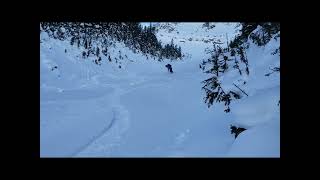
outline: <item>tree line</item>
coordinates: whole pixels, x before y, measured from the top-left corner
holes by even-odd
[[[172,59],[173,60],[182,58],[181,48],[171,42],[171,44],[162,45],[162,43],[156,37],[155,27],[150,26],[148,27],[142,27],[140,23],[136,22],[93,22],[89,23],[83,22],[40,22],[40,32],[43,31],[47,32],[50,37],[61,40],[69,40],[71,45],[76,45],[78,48],[83,47],[87,50],[82,52],[83,57],[93,55],[100,57],[101,53],[110,59],[110,55],[108,52],[108,48],[116,42],[122,42],[131,50],[136,53],[138,52],[144,55],[149,55],[160,60],[164,58]],[[92,45],[95,44],[99,44],[100,48],[97,46]]]

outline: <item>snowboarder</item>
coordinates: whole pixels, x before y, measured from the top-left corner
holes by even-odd
[[[168,64],[164,66],[167,67],[168,71],[171,73],[173,73],[171,64]]]

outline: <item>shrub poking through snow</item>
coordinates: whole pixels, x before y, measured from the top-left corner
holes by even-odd
[[[242,132],[246,130],[245,128],[237,127],[233,125],[232,124],[230,128],[231,130],[231,134],[235,134],[235,138],[237,138],[238,135]]]
[[[51,69],[52,72],[53,70],[58,68],[59,67],[55,66]]]

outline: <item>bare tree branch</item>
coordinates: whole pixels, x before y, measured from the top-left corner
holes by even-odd
[[[233,83],[234,87],[235,86],[246,95],[248,96],[248,94],[246,93],[236,85]]]

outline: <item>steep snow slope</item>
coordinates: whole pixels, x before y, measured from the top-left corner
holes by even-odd
[[[40,156],[45,157],[146,157],[175,157],[179,156],[206,157],[249,156],[278,156],[279,152],[279,131],[278,127],[279,121],[275,114],[269,116],[270,112],[274,112],[273,100],[269,99],[268,107],[262,116],[264,122],[269,122],[270,118],[275,119],[273,124],[264,126],[261,122],[256,122],[255,118],[260,118],[260,111],[254,111],[253,105],[260,104],[259,109],[265,109],[263,96],[259,95],[259,91],[274,87],[271,94],[265,98],[272,96],[277,99],[277,78],[271,77],[265,77],[263,73],[268,72],[268,67],[275,60],[267,55],[274,45],[269,49],[255,48],[252,53],[248,52],[249,60],[258,57],[258,50],[265,54],[265,58],[260,61],[252,61],[252,69],[258,67],[256,72],[257,78],[248,79],[248,91],[251,97],[235,103],[232,109],[232,113],[227,114],[223,112],[223,106],[218,104],[209,109],[203,101],[204,93],[201,89],[201,81],[209,77],[200,70],[198,64],[206,57],[205,48],[212,47],[212,43],[203,42],[207,38],[226,43],[224,38],[227,31],[229,39],[237,33],[234,28],[235,24],[217,23],[216,28],[208,31],[201,29],[202,23],[179,23],[171,33],[159,29],[157,36],[162,42],[169,43],[173,37],[175,43],[179,44],[186,55],[182,61],[169,61],[160,62],[134,53],[119,43],[112,50],[112,57],[118,56],[119,50],[128,57],[122,61],[121,69],[113,62],[108,62],[107,58],[103,57],[101,66],[93,63],[94,58],[82,59],[81,54],[82,50],[70,45],[67,41],[59,41],[47,37],[46,33],[41,33],[40,69]],[[250,129],[244,131],[235,141],[229,129],[231,123],[245,126]],[[170,75],[164,67],[168,62],[172,64],[174,73]],[[266,148],[259,144],[262,136],[269,140],[271,145],[265,144]],[[243,111],[242,105],[247,105],[252,111]],[[255,139],[249,134],[255,134],[263,134]],[[271,137],[264,132],[274,132]],[[226,75],[226,79],[232,81],[232,77]],[[266,83],[261,83],[262,78]],[[249,148],[254,145],[254,149]],[[58,67],[52,70],[54,66]]]
[[[172,40],[177,44],[183,46],[184,44],[188,44],[188,42],[195,43],[206,44],[212,47],[212,42],[220,43],[224,45],[221,46],[226,46],[227,42],[227,38],[229,41],[232,39],[238,34],[238,28],[236,28],[236,23],[215,23],[215,27],[212,29],[207,30],[207,29],[202,27],[203,23],[181,23],[175,24],[169,23],[173,31],[169,32],[167,28],[157,28],[158,31],[157,36],[163,43],[168,43]]]
[[[269,73],[271,68],[276,67],[280,67],[280,59],[279,55],[271,55],[275,48],[279,47],[280,39],[277,40],[273,39],[264,47],[258,47],[251,42],[247,53],[249,61],[250,75],[244,78],[246,85],[241,86],[249,95],[249,97],[245,97],[237,102],[234,103],[230,106],[233,111],[234,119],[234,124],[249,129],[241,133],[228,153],[228,156],[235,157],[280,157],[280,105],[278,105],[280,98],[280,77],[279,73],[274,73],[267,77],[265,74]],[[233,80],[229,77],[229,81]]]

